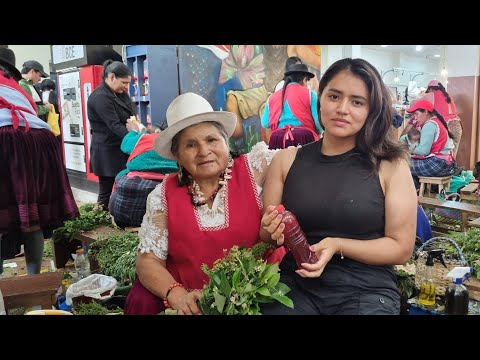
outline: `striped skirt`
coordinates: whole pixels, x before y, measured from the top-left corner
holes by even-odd
[[[63,226],[63,221],[79,217],[79,212],[70,185],[63,159],[61,145],[51,131],[43,129],[31,129],[27,132],[22,128],[15,129],[11,126],[0,127],[0,233],[22,231],[34,226],[39,226],[43,231]]]

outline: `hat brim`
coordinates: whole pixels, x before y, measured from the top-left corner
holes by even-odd
[[[306,71],[300,71],[297,70],[293,71],[288,71],[283,74],[286,76],[288,76],[295,73],[300,73],[304,74],[311,79],[312,78],[315,76],[313,73]]]
[[[168,127],[159,134],[155,141],[154,146],[155,151],[161,156],[168,159],[177,160],[171,151],[172,140],[174,136],[182,130],[190,126],[211,121],[219,123],[225,128],[228,138],[232,137],[236,124],[237,118],[234,113],[223,111],[216,111],[212,112],[208,112],[194,115],[184,119]]]
[[[37,70],[42,74],[40,75],[44,78],[49,78],[49,75],[44,72],[40,70]]]
[[[0,59],[0,64],[4,66],[4,67],[8,69],[17,82],[22,79],[22,76],[19,70],[14,66],[8,62],[6,62]]]

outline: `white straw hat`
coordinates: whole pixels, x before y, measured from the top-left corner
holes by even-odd
[[[166,116],[168,127],[159,134],[154,143],[154,149],[159,155],[165,158],[177,160],[171,151],[172,140],[175,135],[187,127],[204,122],[212,121],[220,123],[225,129],[229,138],[233,134],[237,120],[235,114],[231,112],[221,111],[214,111],[212,107],[208,101],[199,95],[194,93],[184,93],[174,99],[167,109]]]

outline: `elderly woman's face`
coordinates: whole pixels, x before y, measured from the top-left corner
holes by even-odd
[[[227,166],[228,162],[229,149],[225,140],[219,131],[214,125],[207,123],[203,123],[186,128],[180,134],[178,154],[178,161],[192,176],[196,181],[218,177],[224,171]]]

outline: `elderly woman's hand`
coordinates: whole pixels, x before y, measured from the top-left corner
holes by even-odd
[[[281,224],[282,217],[275,208],[275,206],[269,206],[264,214],[262,218],[261,225],[270,235],[271,239],[275,241],[277,246],[283,245],[284,239],[283,231],[285,226],[282,222]]]
[[[189,292],[182,288],[179,287],[172,289],[171,294],[169,297],[168,301],[173,310],[177,310],[177,315],[201,315],[202,313],[200,309],[197,304],[197,302],[200,298],[201,292],[197,290]]]

